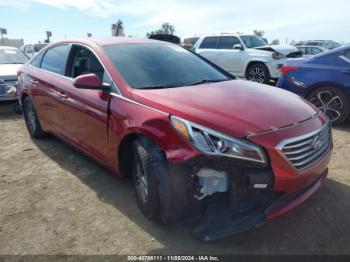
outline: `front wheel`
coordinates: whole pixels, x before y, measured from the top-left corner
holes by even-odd
[[[248,80],[260,83],[268,84],[269,83],[271,79],[268,69],[265,64],[260,63],[256,63],[249,66],[246,72],[246,77]]]
[[[146,138],[140,138],[133,142],[132,148],[133,152],[132,171],[133,181],[137,202],[142,212],[149,218],[157,221],[161,221],[161,214],[159,188],[159,178],[166,169],[166,160],[163,153],[156,145]]]
[[[349,114],[350,108],[349,102],[347,96],[339,89],[332,86],[326,86],[315,89],[307,96],[307,100],[309,101],[317,107],[323,112],[327,115],[334,125],[340,124],[346,120]]]

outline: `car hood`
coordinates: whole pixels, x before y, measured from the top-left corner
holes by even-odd
[[[3,77],[15,76],[13,77],[16,78],[17,74],[17,70],[23,65],[21,64],[0,64],[0,78]]]
[[[256,47],[255,49],[267,51],[276,52],[280,53],[286,56],[292,53],[296,52],[300,52],[296,47],[289,45],[268,45],[270,46],[266,46]]]
[[[284,127],[298,123],[310,118],[318,112],[302,99],[296,95],[278,88],[255,83],[243,80],[233,80],[224,82],[174,88],[146,90],[140,90],[134,89],[132,92],[132,97],[135,101],[166,113],[177,116],[218,131],[238,137],[245,137],[245,136]]]

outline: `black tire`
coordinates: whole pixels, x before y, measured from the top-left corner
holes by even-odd
[[[21,106],[19,102],[17,102],[13,105],[13,109],[16,114],[22,114],[22,110]]]
[[[167,219],[162,218],[161,211],[159,188],[159,177],[162,173],[167,172],[167,161],[164,154],[157,145],[156,145],[151,141],[145,138],[139,138],[133,142],[132,148],[133,152],[132,171],[133,181],[137,202],[142,212],[149,218],[158,222],[167,223]]]
[[[338,125],[344,122],[348,118],[350,110],[349,99],[344,93],[344,92],[337,88],[332,86],[324,86],[318,88],[314,90],[309,94],[307,95],[306,99],[317,107],[321,109],[329,118],[332,122],[333,125]]]
[[[270,82],[271,78],[269,71],[265,64],[261,63],[255,63],[251,65],[250,65],[246,71],[246,79],[252,81],[260,83],[267,84]]]
[[[46,137],[47,133],[45,133],[42,129],[33,103],[30,97],[28,96],[24,99],[23,106],[23,112],[27,129],[31,137],[34,138],[38,139]]]

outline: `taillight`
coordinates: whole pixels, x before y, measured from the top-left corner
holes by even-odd
[[[288,73],[286,72],[293,71],[294,71],[298,69],[300,67],[294,66],[282,66],[282,68],[280,69],[282,76],[286,75]]]

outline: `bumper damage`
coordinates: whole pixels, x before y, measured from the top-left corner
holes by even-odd
[[[292,194],[285,194],[285,192],[277,192],[273,190],[275,177],[271,166],[266,166],[250,165],[245,162],[237,161],[236,163],[231,161],[207,159],[196,160],[188,163],[186,168],[182,166],[181,169],[173,167],[174,177],[179,178],[179,172],[187,175],[182,177],[188,181],[181,181],[177,180],[177,187],[172,188],[175,191],[168,191],[170,195],[168,199],[173,199],[171,206],[167,202],[168,211],[172,213],[173,217],[180,213],[190,215],[197,215],[197,217],[193,232],[194,237],[200,240],[209,241],[218,239],[242,232],[264,223],[268,220],[283,214],[300,204],[312,195],[320,186],[327,174],[327,169],[314,181],[308,185],[302,190]],[[187,192],[177,192],[178,186],[184,183],[186,184]],[[189,171],[192,175],[188,177]]]

